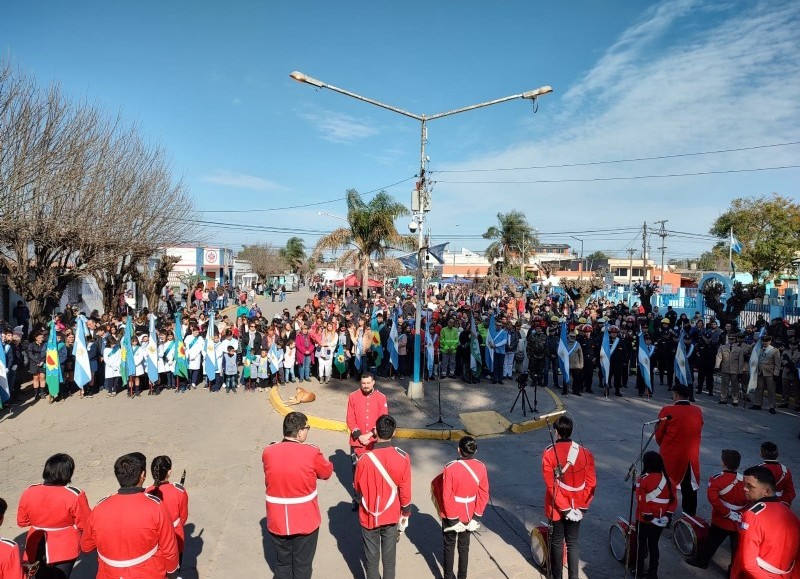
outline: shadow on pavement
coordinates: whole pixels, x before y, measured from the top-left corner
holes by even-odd
[[[267,529],[266,517],[264,517],[259,521],[262,537],[262,543],[264,559],[267,563],[271,571],[274,573],[277,560],[271,537]]]
[[[502,539],[506,543],[514,548],[525,560],[532,564],[531,553],[530,538],[531,530],[526,528],[525,524],[516,515],[502,507],[495,505],[490,505],[485,511],[481,522],[484,527]]]
[[[361,528],[358,521],[358,513],[353,513],[350,502],[341,502],[328,509],[329,532],[336,540],[337,547],[345,560],[354,579],[363,579],[364,575],[362,564],[363,545],[361,539]]]
[[[351,497],[353,496],[353,465],[351,455],[347,452],[341,449],[337,449],[329,458],[333,465],[337,480],[341,483],[342,486]]]
[[[442,529],[440,521],[429,514],[419,512],[418,508],[412,505],[412,514],[410,518],[410,522],[405,534],[425,561],[434,577],[441,577],[442,537],[441,539]]]
[[[201,529],[195,536],[196,527],[193,523],[189,523],[184,526],[185,534],[185,545],[180,576],[184,579],[198,579],[199,575],[197,568],[197,561],[203,549],[204,543],[202,536],[205,529]]]

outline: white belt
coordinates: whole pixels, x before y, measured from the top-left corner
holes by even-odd
[[[757,556],[756,561],[759,567],[770,573],[781,575],[787,575],[792,572],[794,565],[794,561],[788,570],[782,570],[768,563],[768,562]]]
[[[178,527],[180,524],[180,518],[178,518],[173,521],[173,527]]]
[[[721,499],[720,498],[720,503],[727,508],[732,511],[739,511],[744,508],[744,505],[737,505],[729,503]]]
[[[287,505],[294,504],[300,504],[308,502],[316,498],[317,494],[317,490],[314,490],[311,494],[301,497],[276,497],[266,494],[266,501],[270,503]]]
[[[671,501],[667,498],[653,498],[648,501],[649,502],[650,502],[658,504],[667,504]]]
[[[584,481],[579,487],[574,487],[567,485],[559,480],[558,481],[558,485],[565,490],[571,492],[578,492],[584,490],[586,485]]]
[[[476,500],[476,496],[468,497],[461,497],[455,496],[454,498],[455,502],[461,503],[464,504],[468,504],[473,502]]]
[[[70,529],[72,528],[77,529],[77,525],[70,525],[68,526],[56,528],[48,528],[35,526],[31,527],[37,530],[48,532],[53,532],[65,530]]]
[[[109,559],[105,557],[98,551],[98,557],[105,563],[110,566],[118,568],[129,568],[140,564],[148,560],[155,555],[158,550],[158,544],[150,550],[150,551],[139,557],[132,559],[120,561]]]

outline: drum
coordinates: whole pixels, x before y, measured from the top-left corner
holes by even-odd
[[[544,522],[531,530],[531,553],[534,564],[540,569],[546,570],[548,565],[548,552],[549,528]]]
[[[694,517],[684,514],[680,519],[676,520],[673,526],[673,541],[678,551],[683,555],[689,557],[694,556],[697,552],[699,545],[707,538],[710,524],[705,520],[699,517]]]
[[[624,517],[618,517],[618,521],[612,524],[609,530],[609,546],[613,557],[620,562],[625,562],[627,557],[629,564],[635,564],[632,554],[636,552],[637,537],[635,524],[632,528],[630,524]]]

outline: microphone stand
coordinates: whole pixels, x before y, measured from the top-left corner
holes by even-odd
[[[441,376],[437,370],[438,381],[437,379],[438,391],[438,419],[434,422],[427,425],[426,428],[429,428],[435,425],[441,425],[443,430],[445,426],[446,427],[453,428],[451,424],[444,422],[442,418],[441,393]]]
[[[625,571],[624,578],[628,579],[629,575],[631,559],[630,540],[636,524],[634,517],[635,494],[637,475],[637,464],[641,463],[643,456],[654,437],[660,420],[654,426],[653,431],[645,443],[644,440],[644,431],[646,423],[642,425],[640,444],[640,452],[638,456],[629,467],[628,472],[625,478],[625,482],[631,480],[628,523],[629,523],[625,537]],[[636,554],[638,559],[638,537],[637,540]]]

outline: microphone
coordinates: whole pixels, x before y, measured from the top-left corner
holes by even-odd
[[[667,421],[672,419],[672,415],[667,415],[665,416],[655,420],[645,422],[644,425],[645,426],[651,425],[659,423],[663,421]]]

